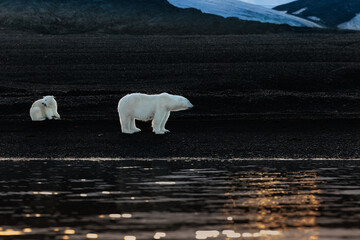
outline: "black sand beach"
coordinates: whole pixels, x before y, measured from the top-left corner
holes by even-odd
[[[359,157],[360,93],[360,63],[359,34],[350,33],[338,34],[283,34],[223,36],[131,36],[109,35],[41,35],[4,32],[0,36],[0,157],[43,157],[47,158],[76,157],[158,157],[162,158],[173,157],[269,158],[276,157],[313,158],[354,158]],[[116,107],[120,98],[131,92],[157,93],[166,92],[182,95],[190,99],[195,106],[192,110],[172,114],[167,126],[171,133],[163,136],[151,134],[150,123],[138,123],[143,132],[130,136],[121,134]],[[28,113],[33,101],[50,94],[56,96],[62,121],[31,122]]]
[[[168,158],[214,158],[218,159],[241,158],[294,158],[298,159],[327,158],[360,158],[360,120],[354,120],[211,120],[179,119],[175,118],[167,123],[171,133],[164,135],[156,135],[152,133],[149,123],[145,124],[138,124],[142,130],[140,134],[129,135],[121,134],[119,122],[115,121],[64,121],[37,123],[27,122],[1,122],[1,152],[0,157],[51,158],[90,158],[94,157],[107,158],[143,158],[147,159]]]

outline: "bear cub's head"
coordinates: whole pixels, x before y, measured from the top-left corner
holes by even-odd
[[[50,107],[57,104],[56,103],[54,96],[44,96],[41,103],[46,107]]]

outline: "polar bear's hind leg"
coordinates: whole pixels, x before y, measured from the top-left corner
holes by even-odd
[[[135,131],[131,129],[131,118],[128,116],[123,116],[119,114],[121,126],[122,132],[128,134],[133,134],[134,132]]]
[[[46,119],[45,115],[44,117],[41,110],[39,107],[35,107],[31,109],[30,114],[32,121],[42,121],[46,120]]]

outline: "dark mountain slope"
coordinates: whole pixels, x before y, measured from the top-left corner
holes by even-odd
[[[320,18],[322,23],[330,27],[337,27],[338,25],[351,20],[360,12],[360,0],[299,0],[293,2],[275,7],[274,9],[281,11],[287,11],[287,13],[296,15],[304,18],[315,17]],[[301,13],[295,13],[299,11]]]
[[[294,29],[287,26],[281,26],[243,21],[235,19],[227,19],[217,16],[201,13],[200,11],[192,9],[180,9],[173,6],[165,0],[55,0],[2,0],[0,3],[0,27],[8,29],[27,30],[44,33],[60,34],[67,33],[96,32],[142,34],[160,34],[164,33],[169,34],[226,34],[276,32],[288,31]]]

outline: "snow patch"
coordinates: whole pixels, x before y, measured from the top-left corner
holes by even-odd
[[[323,21],[321,19],[315,16],[308,16],[307,18],[314,21],[320,21],[318,22]]]
[[[241,0],[241,1],[249,3],[263,6],[268,8],[272,8],[276,6],[282,5],[291,2],[295,1],[293,0]]]
[[[360,30],[360,13],[358,14],[354,17],[354,18],[347,22],[343,23],[339,25],[338,26],[339,29],[356,30]]]
[[[297,15],[302,13],[307,10],[307,7],[300,9],[299,10],[292,13],[293,14]]]
[[[260,6],[243,2],[239,0],[168,0],[169,3],[177,7],[182,8],[193,8],[198,9],[205,13],[213,14],[218,15],[224,17],[234,17],[238,18],[242,20],[263,22],[264,23],[283,24],[287,24],[291,26],[302,27],[322,28],[323,27],[311,21],[270,9]]]

